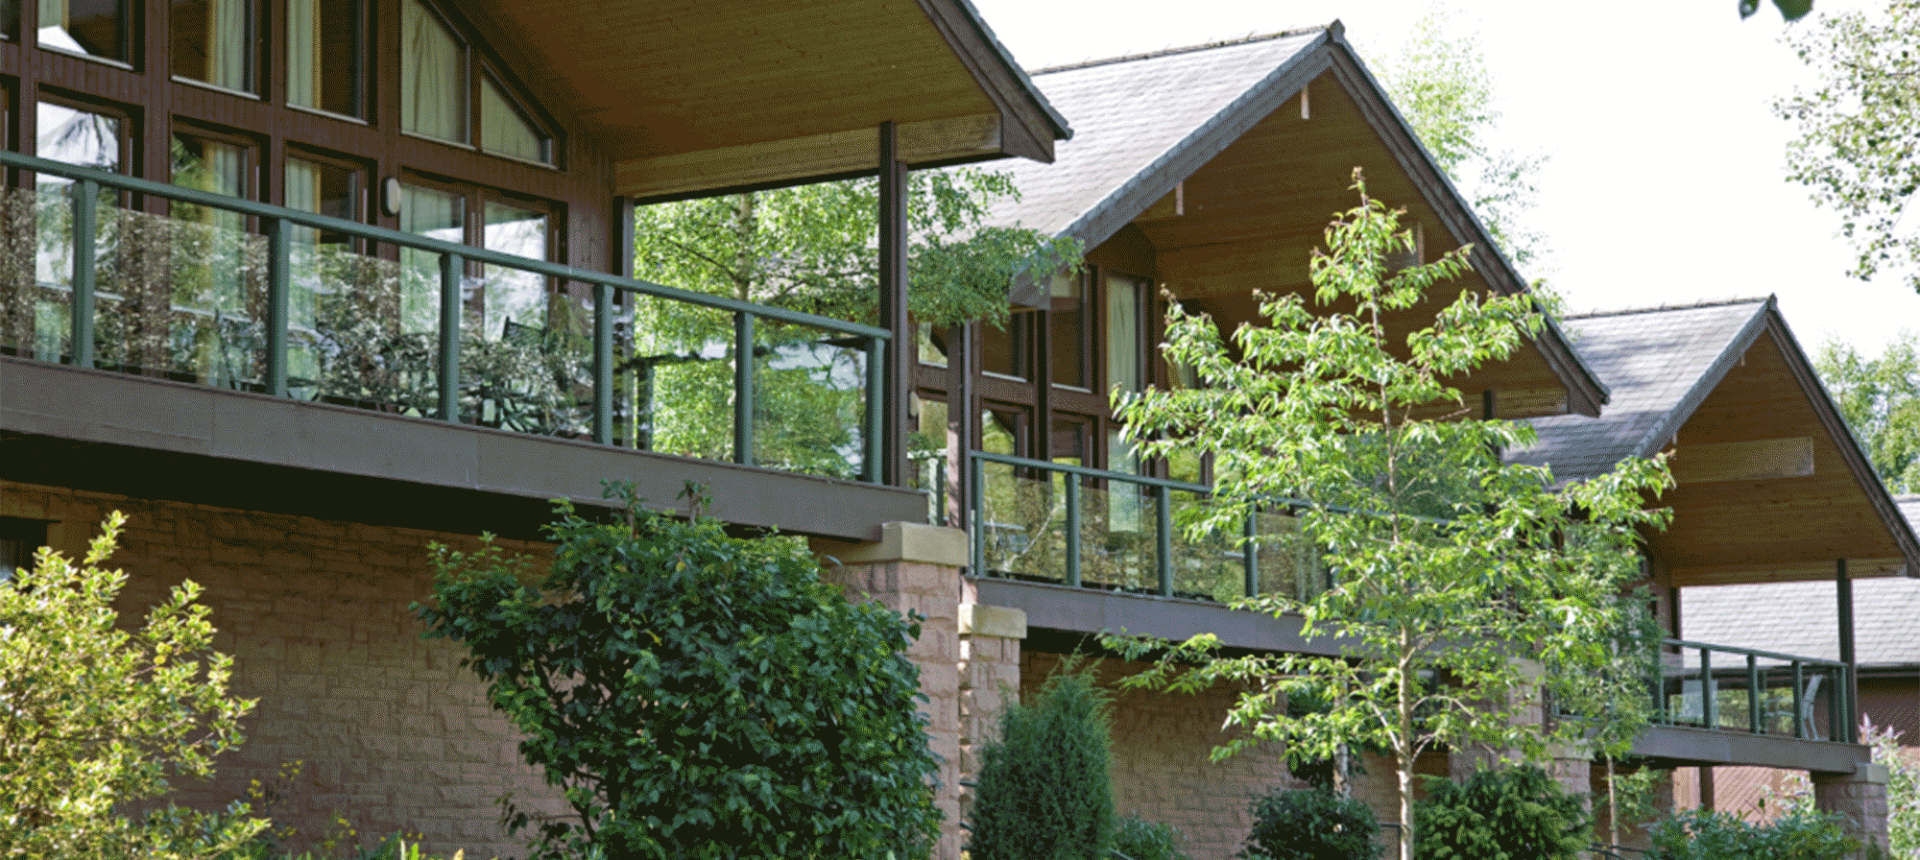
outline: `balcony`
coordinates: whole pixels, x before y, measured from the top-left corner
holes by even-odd
[[[8,357],[8,399],[18,416],[30,389],[78,384],[39,368],[55,365],[251,398],[254,421],[285,426],[258,405],[259,398],[334,409],[328,421],[354,434],[385,433],[390,445],[395,437],[425,424],[571,444],[568,448],[517,446],[514,458],[550,464],[583,446],[654,455],[685,479],[726,482],[726,475],[682,458],[830,479],[832,485],[875,484],[890,442],[881,432],[880,373],[891,333],[880,328],[735,300],[1,151],[0,164],[33,175],[27,187],[0,188],[0,215],[7,227],[0,249],[0,354]],[[851,504],[849,516],[884,518],[818,527],[765,509],[738,522],[858,537],[914,508],[912,495],[891,489],[890,498]],[[585,454],[598,478],[662,471]],[[769,414],[790,414],[796,401],[812,419],[805,434],[767,422]],[[598,495],[550,486],[527,486],[522,495]],[[373,424],[339,418],[338,409],[381,418]],[[735,476],[740,495],[768,489]],[[177,402],[215,402],[177,388]],[[167,200],[167,216],[149,213],[155,198]],[[789,500],[817,482],[772,494]],[[103,403],[131,396],[123,383]],[[86,417],[62,413],[68,426]]]

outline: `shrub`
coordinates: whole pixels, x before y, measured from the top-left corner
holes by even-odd
[[[80,564],[50,550],[41,550],[32,566],[0,579],[0,787],[0,857],[87,858],[214,856],[242,845],[266,826],[238,803],[219,815],[165,807],[136,822],[115,811],[119,805],[164,795],[173,776],[209,776],[216,756],[242,742],[238,721],[254,703],[228,695],[231,659],[210,649],[214,630],[192,580],[175,586],[138,629],[121,630],[112,603],[127,581],[125,573],[100,567],[113,553],[125,517],[117,512],[110,516]]]
[[[1137,816],[1131,815],[1117,819],[1112,844],[1112,851],[1131,860],[1190,860],[1187,856],[1178,849],[1179,833],[1173,826],[1148,821]]]
[[[1365,804],[1351,798],[1340,797],[1327,790],[1313,788],[1301,790],[1276,789],[1254,801],[1250,808],[1254,824],[1240,857],[1259,860],[1371,860],[1381,854],[1381,848],[1375,841],[1381,829],[1374,814]]]
[[[1510,769],[1477,771],[1464,784],[1435,780],[1428,798],[1415,805],[1415,854],[1423,860],[1572,860],[1579,857],[1592,840],[1592,819],[1581,799],[1568,794],[1539,767],[1523,766]]]
[[[1838,817],[1798,807],[1767,824],[1753,824],[1733,814],[1704,809],[1685,811],[1656,823],[1651,832],[1652,847],[1647,860],[1839,860],[1853,856],[1859,844],[1844,833]]]
[[[971,818],[970,854],[973,860],[1107,860],[1113,832],[1107,697],[1086,672],[1065,671],[1051,676],[1034,702],[1011,705],[1002,715],[999,738],[983,750]]]
[[[594,855],[619,858],[917,857],[929,851],[940,821],[928,784],[937,768],[919,703],[918,670],[903,654],[919,625],[879,606],[852,603],[820,578],[818,563],[795,541],[732,538],[711,518],[678,519],[644,510],[629,488],[615,483],[607,492],[625,507],[622,522],[590,523],[563,501],[550,531],[558,544],[549,574],[534,584],[529,559],[510,557],[489,543],[471,555],[438,550],[433,606],[415,606],[432,636],[453,638],[469,650],[463,663],[487,681],[489,700],[525,733],[520,753],[564,793],[576,816],[538,825],[538,856]],[[531,823],[528,815],[509,809],[509,828],[520,833]]]

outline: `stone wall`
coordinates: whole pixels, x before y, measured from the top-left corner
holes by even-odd
[[[417,834],[431,851],[483,857],[522,850],[499,827],[496,799],[510,792],[531,812],[560,815],[567,808],[517,753],[518,732],[488,706],[478,677],[458,666],[460,651],[443,640],[426,641],[407,604],[428,596],[428,543],[437,541],[463,550],[478,545],[472,537],[0,482],[0,515],[53,521],[48,542],[65,553],[80,551],[113,509],[128,515],[119,550],[110,563],[130,576],[117,606],[124,617],[139,615],[184,578],[199,582],[218,631],[216,649],[234,655],[233,693],[260,700],[243,725],[247,743],[221,760],[212,782],[180,787],[179,800],[208,809],[245,796],[252,781],[274,792],[268,810],[278,825],[294,828],[293,848],[350,827],[367,842],[398,832]],[[502,541],[510,549],[539,552],[545,545]],[[297,775],[281,777],[297,761]]]

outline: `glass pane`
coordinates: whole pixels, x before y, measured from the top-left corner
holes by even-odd
[[[98,57],[123,61],[128,60],[128,12],[125,0],[39,0],[39,20],[38,39],[42,46]]]
[[[1082,416],[1056,415],[1052,420],[1049,433],[1049,447],[1048,458],[1051,462],[1068,465],[1083,466],[1087,464],[1088,442],[1091,429],[1091,419]]]
[[[171,69],[173,75],[245,92],[253,92],[253,67],[256,48],[254,37],[254,0],[173,0],[169,9]]]
[[[360,59],[364,42],[361,18],[362,0],[288,0],[286,10],[288,37],[288,103],[349,116],[360,116]]]
[[[317,382],[325,377],[329,355],[324,349],[323,319],[329,330],[338,328],[341,321],[322,315],[323,308],[337,308],[347,300],[341,293],[376,283],[385,283],[397,291],[397,281],[358,273],[365,266],[352,253],[352,243],[346,235],[296,225],[293,230],[293,260],[289,306],[289,382],[292,396],[307,398],[318,395]],[[357,219],[359,172],[288,156],[284,171],[285,201],[288,208],[351,220]]]
[[[11,40],[17,38],[19,14],[19,0],[0,0],[0,38]],[[5,94],[1,91],[0,96]]]
[[[400,254],[401,285],[398,300],[398,337],[406,343],[395,347],[411,356],[427,355],[427,369],[420,377],[427,391],[435,390],[437,377],[431,369],[437,365],[440,322],[441,254],[402,247]],[[452,243],[463,243],[465,238],[465,198],[459,194],[415,186],[402,185],[401,230]],[[461,287],[463,295],[467,290],[467,279],[463,277]]]
[[[732,459],[734,369],[732,362],[732,318],[730,313],[665,299],[638,296],[634,302],[632,358],[629,362],[638,447],[669,453],[718,460]]]
[[[483,294],[466,297],[470,322],[489,339],[503,336],[509,323],[538,327],[546,326],[547,308],[547,278],[534,273],[497,266],[486,266]],[[547,214],[488,201],[484,208],[483,245],[486,249],[542,261],[547,260],[549,220]]]
[[[467,115],[467,58],[465,49],[442,20],[419,0],[406,0],[402,5],[402,67],[401,93],[402,127],[406,131],[460,143],[469,142]]]
[[[71,291],[75,242],[71,180],[40,173],[33,193],[15,192],[10,204],[9,221],[10,250],[9,281],[16,288],[8,301],[8,346],[48,361],[60,361],[71,354]],[[43,158],[115,172],[121,170],[124,145],[119,118],[47,103],[37,105],[36,154]],[[132,273],[131,267],[122,264],[118,239],[124,212],[113,205],[118,196],[104,189],[96,209],[96,329],[102,318],[117,316],[120,295],[114,288],[123,275]],[[26,271],[28,259],[32,259],[30,276]],[[30,240],[30,250],[20,244]]]
[[[987,575],[1044,581],[1065,581],[1064,552],[1065,493],[1058,476],[1018,469],[1004,464],[982,462],[981,534]]]
[[[1001,327],[986,322],[979,326],[982,369],[987,372],[1022,379],[1028,378],[1030,338],[1032,315],[1028,313],[1014,313]]]
[[[1086,586],[1146,593],[1158,592],[1154,498],[1137,485],[1111,480],[1104,485],[1083,488],[1081,492],[1081,579]]]
[[[246,233],[246,219],[238,213],[214,207],[175,202],[165,236],[151,236],[145,251],[167,260],[171,293],[167,324],[169,349],[163,366],[170,374],[218,385],[242,387],[259,383],[264,370],[265,330],[265,249],[263,239]],[[231,144],[177,135],[171,140],[171,181],[178,185],[225,196],[244,197],[249,169],[246,149]],[[153,356],[147,356],[137,363],[153,367]]]
[[[1087,332],[1083,281],[1078,274],[1058,274],[1052,279],[1050,310],[1050,370],[1054,384],[1085,388],[1089,386],[1086,377]]]
[[[535,126],[526,120],[501,90],[498,84],[489,77],[483,77],[481,99],[481,145],[483,150],[492,153],[545,163],[551,160],[546,136]]]
[[[915,326],[918,361],[923,364],[942,367],[947,366],[947,346],[945,338],[950,329],[942,328],[937,329],[928,323],[921,323]]]
[[[945,401],[927,399],[915,394],[912,398],[913,414],[917,416],[916,429],[909,435],[909,487],[928,493],[930,522],[944,525],[947,521],[948,474],[946,454],[948,435],[949,410]]]
[[[821,330],[756,321],[754,431],[755,463],[763,467],[847,479],[858,478],[864,458],[865,341],[859,338],[839,338]]]
[[[1188,536],[1180,526],[1184,514],[1195,511],[1205,505],[1204,496],[1176,491],[1170,494],[1172,531],[1171,538],[1175,596],[1226,603],[1243,596],[1245,576],[1243,555],[1237,547],[1240,530],[1236,529],[1232,534],[1212,533],[1197,538]]]
[[[1121,276],[1109,276],[1106,280],[1107,313],[1106,344],[1108,384],[1110,388],[1128,392],[1140,390],[1142,384],[1140,354],[1142,350],[1139,296],[1139,283],[1133,279]]]
[[[1260,593],[1284,596],[1294,600],[1305,601],[1319,594],[1326,586],[1326,576],[1317,551],[1303,535],[1298,520],[1282,511],[1261,511],[1256,516],[1257,539],[1256,552],[1257,585]]]

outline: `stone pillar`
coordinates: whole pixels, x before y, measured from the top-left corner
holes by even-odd
[[[1849,835],[1860,841],[1864,849],[1859,856],[1868,857],[1876,847],[1881,853],[1889,849],[1887,787],[1890,774],[1887,765],[1875,763],[1860,763],[1852,773],[1812,773],[1815,807],[1823,813],[1840,813],[1844,818],[1844,825]]]
[[[959,530],[905,522],[883,524],[880,542],[855,544],[815,540],[812,549],[824,557],[823,579],[842,588],[851,599],[867,598],[895,612],[916,612],[922,616],[920,637],[908,648],[907,657],[918,666],[929,719],[930,747],[941,760],[934,800],[944,818],[934,860],[959,860],[962,841],[959,825],[959,764],[960,714],[958,668],[962,659],[958,628],[962,568],[968,563],[967,535]]]
[[[1025,611],[1017,609],[970,603],[960,605],[959,622],[960,644],[959,687],[960,719],[960,779],[971,780],[980,770],[982,749],[996,737],[1000,719],[1007,706],[1017,702],[1021,681],[1021,649],[1027,630]],[[973,792],[971,787],[960,787],[960,808],[963,821],[970,814]]]

